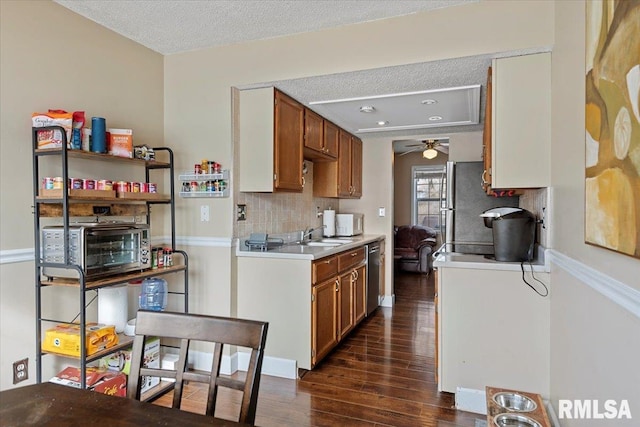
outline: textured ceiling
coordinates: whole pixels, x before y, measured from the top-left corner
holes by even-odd
[[[53,0],[97,23],[162,54],[170,54],[216,46],[234,44],[260,39],[270,38],[404,15],[445,7],[449,7],[480,0],[414,0],[408,1],[356,0],[138,0]],[[493,57],[518,55],[537,52],[543,49],[531,49],[527,51],[502,52],[491,55],[461,58],[281,81],[260,82],[239,88],[274,86],[340,126],[357,134],[362,113],[356,110],[333,110],[311,103],[338,99],[385,96],[409,92],[438,90],[480,84],[479,123],[462,126],[430,127],[426,129],[400,130],[375,132],[374,135],[406,140],[394,144],[394,151],[402,151],[415,140],[446,136],[460,132],[479,131],[483,128],[487,69]],[[384,98],[393,102],[394,115],[410,114],[411,105],[399,103],[395,98]],[[376,100],[376,108],[383,110],[387,109],[382,100]],[[437,105],[446,111],[447,103],[443,101]],[[435,111],[431,114],[445,115]]]
[[[405,15],[428,10],[452,6],[479,0],[413,0],[409,1],[367,0],[213,0],[146,0],[142,1],[122,0],[54,0],[61,5],[153,50],[163,54],[170,54],[216,46],[235,44],[252,40],[271,38]]]

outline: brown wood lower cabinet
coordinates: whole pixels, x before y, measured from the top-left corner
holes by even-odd
[[[337,330],[338,308],[338,298],[339,278],[334,278],[313,286],[312,291],[312,364],[314,365],[326,355],[338,343]]]
[[[312,366],[317,365],[366,315],[366,275],[364,246],[315,261],[312,265],[312,327]],[[328,271],[337,271],[334,276],[323,281],[319,278],[326,278]],[[333,270],[337,264],[338,270]]]

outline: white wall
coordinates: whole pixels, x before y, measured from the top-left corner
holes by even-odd
[[[637,363],[640,358],[640,311],[638,307],[640,260],[585,244],[584,234],[585,82],[585,3],[581,1],[555,2],[556,15],[555,28],[556,37],[552,58],[552,201],[554,208],[552,212],[553,229],[550,246],[569,259],[560,258],[552,264],[552,281],[554,285],[551,320],[552,329],[551,346],[551,401],[557,407],[557,399],[629,399],[634,421],[617,420],[615,425],[637,425],[640,414],[640,370]],[[634,314],[595,291],[590,286],[607,291],[616,285],[626,290],[628,296],[635,295],[636,307]],[[593,421],[563,420],[562,426],[604,426],[613,425],[610,420]]]
[[[0,6],[0,94],[0,250],[0,390],[12,387],[12,362],[29,357],[29,384],[35,380],[35,294],[33,252],[31,113],[49,109],[84,110],[89,120],[93,116],[106,117],[108,126],[134,129],[134,142],[155,145],[163,142],[163,57],[158,54],[89,21],[52,2],[46,1],[1,1]],[[76,300],[70,302],[76,312],[79,300],[76,293]],[[86,169],[82,173],[106,173]]]

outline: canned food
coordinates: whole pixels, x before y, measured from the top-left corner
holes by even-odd
[[[156,193],[157,191],[157,187],[156,183],[148,183],[148,187],[149,193]]]
[[[83,179],[71,178],[69,180],[69,188],[74,189],[82,189],[83,187]]]
[[[46,177],[42,179],[42,188],[45,189],[53,189],[54,187],[54,178],[50,177]]]
[[[194,165],[194,173],[197,174],[201,174],[202,172],[201,163],[200,165],[199,163]]]
[[[83,189],[91,190],[95,190],[96,186],[96,180],[90,179],[84,179],[83,182]]]
[[[140,183],[138,182],[131,182],[129,183],[130,187],[130,191],[135,193],[139,193],[140,191]]]
[[[130,191],[129,187],[129,183],[124,181],[119,181],[115,183],[113,183],[114,190],[119,193],[129,192]]]
[[[63,178],[61,177],[54,177],[53,180],[53,189],[63,189]]]
[[[157,248],[157,264],[158,268],[160,268],[164,267],[164,255],[163,248]]]
[[[140,192],[147,193],[149,192],[149,184],[146,182],[140,182]]]
[[[102,179],[104,180],[97,180],[96,183],[96,189],[99,190],[109,191],[113,190],[113,182],[110,180],[106,180]]]

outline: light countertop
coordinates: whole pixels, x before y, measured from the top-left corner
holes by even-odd
[[[451,252],[442,252],[433,259],[433,266],[437,268],[456,268],[479,269],[494,270],[521,271],[521,262],[504,262],[493,259],[486,258],[482,255],[466,254]],[[545,262],[546,257],[544,255],[545,249],[539,246],[536,257],[530,266],[528,262],[524,263],[525,271],[544,272],[550,272],[549,264]]]
[[[363,245],[384,239],[385,235],[368,235],[364,235],[345,237],[333,237],[332,240],[344,240],[349,242],[336,246],[311,246],[292,243],[283,245],[283,246],[266,251],[249,251],[244,244],[244,240],[240,239],[236,240],[236,256],[241,257],[266,258],[291,259],[313,260],[321,258],[358,247]]]

